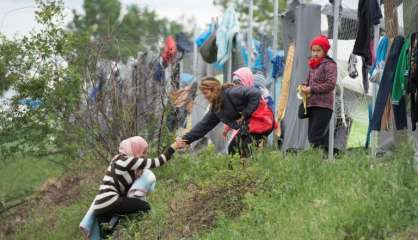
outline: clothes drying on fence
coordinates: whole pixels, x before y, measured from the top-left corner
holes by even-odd
[[[217,64],[225,64],[229,58],[229,53],[233,45],[233,41],[240,29],[237,14],[232,6],[225,11],[220,24],[217,31],[216,40],[216,44],[218,49],[217,56]],[[241,51],[241,49],[238,50]]]
[[[378,92],[374,110],[371,123],[371,129],[377,131],[381,131],[382,118],[384,114],[387,104],[390,99],[390,93],[392,89],[393,84],[393,80],[395,73],[396,67],[401,50],[405,39],[401,36],[397,36],[394,40],[389,53],[388,57],[387,62],[384,69]]]
[[[289,48],[286,60],[283,77],[281,90],[280,92],[280,96],[277,109],[277,117],[279,122],[283,119],[285,115],[285,111],[287,106],[289,93],[291,77],[292,77],[292,70],[294,58],[294,54],[295,48],[292,44]]]
[[[378,46],[376,52],[376,60],[374,64],[371,67],[369,72],[370,76],[370,81],[376,83],[380,83],[380,82],[383,72],[386,60],[387,50],[388,50],[389,40],[387,36],[382,36],[379,41]]]
[[[214,23],[210,23],[212,24],[208,24],[208,29],[199,35],[195,40],[196,45],[200,48],[212,35],[216,30],[216,27]]]
[[[406,94],[406,90],[409,71],[410,64],[409,59],[409,52],[411,45],[411,35],[409,35],[405,40],[405,41],[400,52],[397,64],[393,82],[392,93],[391,91],[392,103],[395,105],[399,104],[400,99]]]
[[[280,76],[283,75],[284,69],[284,54],[283,52],[281,53],[277,53],[279,54],[275,55],[271,61],[272,65],[272,74],[271,72],[272,78],[274,78],[275,79]]]
[[[164,66],[168,66],[173,61],[175,61],[177,52],[177,45],[175,40],[173,36],[168,36],[165,41],[165,46],[162,54],[163,62]]]
[[[242,43],[239,37],[239,34],[236,34],[232,41],[231,52],[231,62],[232,60],[231,69],[231,73],[243,67],[244,67],[244,61],[241,49]],[[224,65],[223,70],[223,81],[225,84],[228,80],[228,67],[225,66],[229,65],[227,61]]]
[[[359,20],[358,27],[357,36],[354,47],[353,52],[355,54],[364,57],[365,61],[368,65],[372,65],[371,43],[372,33],[372,26],[379,24],[381,17],[382,19],[382,14],[379,5],[376,0],[362,0],[364,1],[359,1],[358,6],[358,22]]]
[[[367,94],[369,90],[369,66],[366,62],[364,57],[362,57],[363,64],[362,65],[362,76],[363,90],[365,94]]]
[[[418,87],[418,32],[411,34],[411,39],[410,62],[410,70],[408,78],[408,83],[409,87],[408,88],[410,93],[411,109],[411,116],[412,128],[415,132],[416,128],[416,124],[418,121],[418,108],[417,101],[416,101],[418,97],[417,91]]]
[[[193,44],[189,39],[186,33],[182,32],[178,33],[176,33],[175,36],[177,50],[185,53],[189,53],[193,51]]]
[[[396,130],[408,129],[407,128],[407,120],[406,103],[405,96],[402,96],[397,103],[398,104],[393,104],[393,110],[395,121]]]
[[[213,32],[211,32],[207,39],[208,40],[205,40],[199,48],[199,51],[202,58],[206,63],[210,64],[215,63],[217,59],[217,55],[218,49],[216,42],[217,42],[217,37],[216,39],[217,33],[215,29]]]
[[[154,74],[153,76],[154,80],[160,83],[164,82],[165,76],[165,72],[163,67],[160,61],[155,61],[153,69],[154,70]]]

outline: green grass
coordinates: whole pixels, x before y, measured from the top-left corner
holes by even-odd
[[[2,164],[0,168],[0,201],[3,203],[8,202],[11,200],[18,200],[29,195],[47,180],[47,179],[59,176],[63,171],[62,167],[51,162],[46,158],[20,157],[16,156],[13,161]]]
[[[362,152],[352,152],[333,163],[325,162],[317,152],[311,151],[287,155],[277,152],[264,151],[258,154],[244,170],[236,157],[232,159],[233,170],[228,170],[228,162],[232,160],[226,156],[218,156],[210,149],[196,156],[178,155],[168,165],[154,171],[158,180],[155,192],[149,198],[153,211],[145,216],[134,217],[120,225],[116,239],[288,239],[387,239],[408,229],[415,229],[417,221],[418,178],[410,162],[412,154],[411,149],[403,148],[390,159],[378,161],[372,159]],[[78,224],[92,199],[97,188],[97,183],[91,182],[83,185],[81,197],[76,203],[66,207],[51,207],[46,213],[33,215],[30,224],[22,226],[18,233],[9,239],[82,239],[78,229]]]

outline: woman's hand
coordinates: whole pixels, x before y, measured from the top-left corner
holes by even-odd
[[[171,143],[171,147],[175,150],[181,149],[185,148],[187,144],[185,140],[181,138],[176,138],[176,140],[172,145]]]

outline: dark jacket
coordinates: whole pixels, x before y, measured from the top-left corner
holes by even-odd
[[[242,116],[247,119],[251,117],[252,113],[257,109],[261,96],[261,92],[256,88],[249,88],[242,86],[238,86],[236,87],[228,88],[221,93],[223,96],[223,107],[220,111],[216,112],[211,108],[207,114],[203,118],[192,130],[183,136],[183,139],[187,141],[189,144],[203,137],[211,130],[220,122],[222,122],[234,129],[239,129],[240,125],[236,121]],[[229,94],[230,98],[225,95]],[[231,99],[232,103],[228,100]]]
[[[308,85],[311,89],[311,96],[308,97],[307,104],[308,107],[318,107],[327,108],[333,111],[333,103],[334,99],[333,90],[335,89],[337,77],[337,68],[336,64],[333,60],[329,58],[325,58],[316,69],[310,69],[307,80],[304,83],[304,85]]]

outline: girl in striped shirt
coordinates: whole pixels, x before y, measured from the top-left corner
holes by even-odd
[[[114,157],[111,162],[104,177],[98,194],[95,198],[93,208],[99,223],[109,222],[113,215],[126,215],[141,212],[148,212],[150,209],[149,203],[138,198],[127,197],[127,192],[135,180],[142,175],[143,169],[154,168],[158,167],[166,163],[172,156],[176,149],[183,147],[182,141],[176,141],[157,158],[152,159],[142,157],[147,154],[148,144],[142,137],[136,136],[127,139],[121,142],[119,148],[119,154]]]

